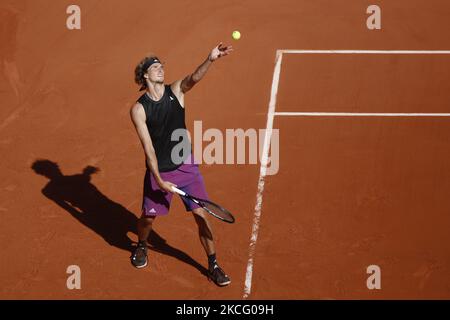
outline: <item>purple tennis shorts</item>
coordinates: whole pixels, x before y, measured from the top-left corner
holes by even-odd
[[[193,196],[204,199],[208,199],[203,179],[197,164],[186,163],[186,160],[181,166],[174,170],[167,172],[160,172],[160,175],[163,180],[173,183],[180,189]],[[143,190],[142,215],[148,217],[159,216],[168,214],[173,194],[160,189],[153,175],[147,168],[145,175]],[[192,210],[200,207],[200,206],[191,201],[181,197],[187,211],[192,211]]]

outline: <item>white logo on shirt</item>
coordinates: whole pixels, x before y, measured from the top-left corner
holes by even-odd
[[[148,211],[151,213],[156,213],[156,210],[153,208],[152,208]]]

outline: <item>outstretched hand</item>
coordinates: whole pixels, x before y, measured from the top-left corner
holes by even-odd
[[[83,170],[83,174],[88,175],[90,175],[98,172],[101,170],[97,167],[95,167],[93,166],[90,165],[86,166]]]
[[[208,58],[210,61],[214,61],[218,59],[223,56],[225,56],[231,53],[233,50],[231,45],[223,47],[222,44],[222,42],[220,42],[216,47],[212,49],[211,53],[210,53]]]

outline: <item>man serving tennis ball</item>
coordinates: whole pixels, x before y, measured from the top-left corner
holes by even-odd
[[[175,186],[187,193],[203,199],[208,199],[202,176],[193,160],[190,152],[181,152],[182,161],[172,159],[172,149],[181,142],[188,141],[185,119],[185,110],[184,95],[197,83],[202,79],[213,62],[224,56],[228,55],[232,50],[232,46],[223,47],[221,42],[209,54],[206,60],[191,74],[168,85],[164,85],[164,64],[154,55],[150,55],[141,60],[135,69],[135,81],[145,92],[131,108],[130,115],[145,153],[146,165],[141,216],[138,222],[138,244],[131,258],[132,265],[140,269],[147,265],[147,257],[148,239],[153,223],[157,216],[167,215],[169,210],[173,192],[172,186]],[[221,287],[229,284],[231,280],[219,266],[217,262],[214,242],[211,227],[207,219],[207,214],[204,209],[192,201],[182,198],[187,211],[191,211],[198,227],[200,239],[208,257],[208,277]],[[179,129],[186,134],[177,141],[172,141],[172,133]]]

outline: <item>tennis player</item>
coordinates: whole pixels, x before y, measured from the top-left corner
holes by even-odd
[[[144,58],[135,68],[135,81],[145,92],[131,108],[130,115],[145,153],[146,169],[144,180],[141,217],[138,221],[138,244],[130,259],[135,268],[143,268],[148,264],[147,251],[149,244],[147,240],[156,217],[168,214],[173,194],[172,185],[188,193],[200,198],[208,199],[202,175],[199,171],[198,164],[194,163],[190,148],[185,148],[178,152],[172,152],[175,146],[186,141],[190,144],[185,122],[185,94],[190,90],[204,77],[212,63],[220,58],[229,54],[233,50],[231,46],[223,46],[221,42],[209,54],[206,60],[191,74],[168,85],[164,84],[164,65],[156,55],[150,55]],[[211,227],[207,219],[207,212],[192,201],[182,198],[186,210],[191,211],[198,227],[200,240],[208,258],[208,277],[219,286],[225,286],[231,283],[230,279],[219,265],[216,258],[216,254]],[[174,139],[172,133],[176,130],[185,134],[178,135],[178,139]]]

